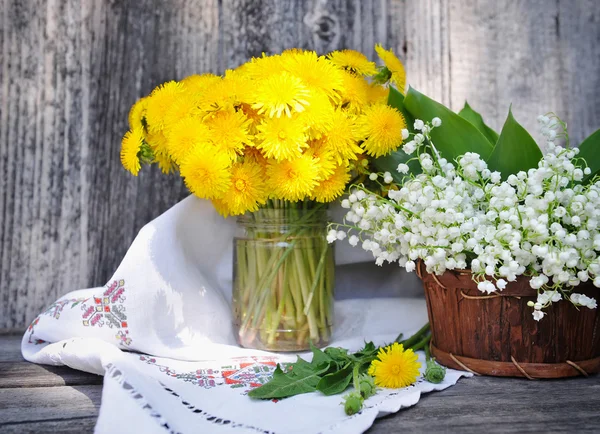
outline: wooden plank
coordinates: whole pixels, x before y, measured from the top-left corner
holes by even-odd
[[[22,335],[0,335],[0,362],[23,362],[24,360],[21,354],[21,350],[20,350]]]
[[[50,421],[77,418],[84,418],[97,417],[101,399],[102,386],[98,385],[85,385],[81,386],[19,388],[0,389],[0,432],[5,424],[41,421],[50,420]]]
[[[0,388],[29,387],[50,387],[80,385],[101,385],[103,382],[103,377],[62,366],[57,366],[39,365],[27,362],[0,362]]]
[[[86,416],[82,417],[74,417],[69,419],[49,420],[30,422],[11,423],[5,424],[0,423],[0,427],[4,434],[19,434],[42,433],[72,433],[77,434],[93,432],[96,422],[97,417],[91,417]]]
[[[368,432],[375,433],[436,432],[479,433],[483,431],[491,433],[542,432],[597,432],[600,419],[596,406],[597,398],[600,388],[600,379],[595,376],[586,379],[582,378],[566,380],[540,381],[532,381],[519,379],[502,379],[491,377],[479,377],[461,380],[454,386],[442,392],[434,392],[422,397],[416,406],[401,411],[395,415],[378,420]]]

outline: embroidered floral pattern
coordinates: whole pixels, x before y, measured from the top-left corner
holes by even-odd
[[[148,356],[141,355],[139,360],[158,368],[160,372],[162,372],[171,377],[186,382],[208,389],[218,386],[228,385],[232,388],[240,388],[247,389],[242,392],[247,393],[248,389],[257,387],[269,381],[277,365],[277,357],[245,357],[232,359],[232,363],[220,367],[220,369],[206,368],[185,372],[179,372],[165,365],[158,363],[156,358]]]
[[[33,321],[28,328],[29,335],[28,342],[37,345],[39,345],[47,342],[45,340],[33,338],[34,330],[35,327],[39,322],[42,316],[49,316],[55,319],[59,319],[64,307],[70,304],[71,309],[80,304],[88,300],[88,298],[75,298],[69,299],[59,300],[53,303],[49,306],[39,315]]]
[[[82,304],[81,308],[83,312],[82,317],[82,322],[85,327],[105,327],[120,329],[114,336],[122,346],[129,346],[132,340],[129,334],[126,311],[124,304],[126,299],[125,294],[124,280],[116,280],[109,284],[101,295],[92,297],[86,303]]]

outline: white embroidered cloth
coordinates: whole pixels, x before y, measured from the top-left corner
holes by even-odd
[[[421,380],[406,389],[385,389],[368,399],[362,412],[350,417],[344,414],[340,395],[327,397],[319,393],[311,393],[277,401],[258,401],[246,397],[248,391],[266,382],[278,363],[294,362],[296,356],[243,349],[236,346],[231,325],[230,307],[232,243],[235,227],[234,220],[221,218],[208,202],[189,197],[144,227],[134,241],[121,264],[105,287],[73,291],[58,300],[41,313],[27,329],[22,341],[22,352],[25,359],[35,363],[62,365],[105,376],[101,407],[96,429],[98,433],[164,432],[237,433],[361,433],[368,429],[376,418],[418,403],[421,393],[444,389],[454,384],[465,372],[448,370],[444,383],[436,385]],[[380,345],[392,341],[401,330],[410,335],[428,320],[423,299],[384,299],[343,300],[335,304],[336,331],[332,345],[357,350],[369,339]],[[347,263],[362,259],[357,254],[336,251],[338,262]]]

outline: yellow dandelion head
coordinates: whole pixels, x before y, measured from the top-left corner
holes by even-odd
[[[213,84],[220,81],[220,77],[213,74],[208,73],[200,75],[196,74],[189,76],[180,81],[184,86],[185,90],[189,93],[194,95],[199,94],[203,92]]]
[[[200,109],[206,112],[213,112],[225,109],[232,109],[234,106],[234,98],[232,93],[224,79],[220,78],[215,81],[200,94],[198,96]]]
[[[203,124],[199,118],[195,117],[186,117],[180,121],[171,128],[167,137],[167,147],[169,155],[176,163],[180,163],[192,149],[195,145],[213,146],[208,144],[210,143],[211,133],[207,126]]]
[[[174,172],[176,167],[175,164],[168,154],[164,153],[154,153],[154,163],[157,163],[160,169],[163,174],[168,174]]]
[[[369,104],[387,104],[389,93],[389,88],[373,83],[368,86],[367,93],[367,100]]]
[[[273,158],[279,161],[289,159],[297,158],[302,153],[302,149],[307,146],[306,128],[303,122],[296,117],[281,117],[277,118],[266,118],[263,123],[258,126],[257,142],[256,147],[261,150],[267,158]]]
[[[406,128],[406,123],[402,114],[396,109],[391,106],[379,104],[368,107],[365,111],[363,115],[358,118],[356,126],[357,139],[363,140],[362,146],[368,154],[374,157],[379,157],[390,153],[402,144],[402,135],[401,131]]]
[[[333,122],[332,127],[328,132],[326,136],[326,142],[328,147],[333,153],[338,164],[341,164],[357,158],[357,155],[363,152],[356,142],[354,131],[354,121],[352,117],[342,110],[335,110],[333,117]]]
[[[251,79],[256,80],[262,80],[270,77],[275,73],[284,71],[281,59],[281,56],[277,55],[267,56],[264,52],[260,58],[254,58],[237,69],[242,72]]]
[[[346,72],[343,73],[344,87],[342,94],[341,106],[345,109],[351,112],[356,113],[360,112],[364,106],[369,102],[369,83],[364,78],[356,76]]]
[[[135,176],[137,176],[141,167],[140,160],[138,155],[141,150],[144,140],[144,130],[140,126],[127,132],[123,137],[120,155],[121,162],[124,168]]]
[[[404,67],[401,61],[397,57],[394,53],[392,49],[386,51],[379,43],[375,47],[376,52],[387,68],[390,72],[391,76],[389,81],[394,84],[401,93],[404,93],[406,82],[406,75]]]
[[[231,168],[231,183],[230,187],[221,200],[226,207],[230,215],[238,215],[256,211],[260,205],[265,203],[268,196],[266,189],[263,170],[258,164],[250,161],[244,161],[246,162],[234,164]]]
[[[232,211],[229,209],[227,204],[221,199],[213,199],[211,202],[219,214],[224,217],[228,217],[228,216],[232,215]]]
[[[146,143],[150,146],[154,153],[163,154],[168,154],[168,142],[166,137],[162,131],[158,131],[160,132],[148,133],[145,139]]]
[[[250,134],[254,135],[258,133],[258,125],[262,122],[264,117],[258,113],[258,110],[252,108],[250,104],[246,103],[241,103],[239,108],[250,122],[249,123],[248,130]]]
[[[348,50],[334,51],[327,56],[330,61],[339,68],[340,68],[355,74],[369,76],[374,75],[377,71],[375,63],[368,60],[368,58],[363,54],[357,51],[346,49]]]
[[[188,92],[182,92],[178,98],[172,103],[165,113],[163,130],[167,136],[169,131],[169,130],[184,118],[199,114],[198,106],[199,104],[198,98]]]
[[[336,157],[328,146],[326,137],[320,137],[322,138],[309,141],[309,148],[304,151],[304,154],[313,156],[319,160],[321,171],[319,175],[321,179],[329,178],[334,172],[337,165],[336,162]]]
[[[345,190],[346,186],[350,179],[350,173],[347,165],[339,165],[329,177],[323,180],[317,185],[313,191],[313,199],[319,202],[326,203],[331,202],[342,195]]]
[[[308,100],[309,104],[304,111],[298,114],[298,118],[308,127],[307,134],[310,138],[319,138],[332,127],[334,108],[330,100],[324,93],[320,92],[321,93],[312,93]]]
[[[284,69],[293,75],[301,79],[302,83],[310,90],[314,92],[322,93],[334,99],[339,99],[339,93],[343,88],[343,78],[342,71],[330,62],[325,57],[320,57],[313,51],[303,51],[287,52],[282,53],[282,62]]]
[[[130,109],[128,117],[129,125],[131,129],[142,127],[144,127],[144,119],[147,106],[148,102],[148,98],[145,97],[138,100]]]
[[[308,100],[310,92],[300,79],[286,72],[281,72],[262,79],[258,82],[254,94],[254,98],[255,102],[252,107],[258,110],[259,113],[264,113],[270,117],[286,115],[290,118],[293,112],[297,113],[303,111],[308,104]]]
[[[419,369],[421,365],[418,361],[418,356],[410,349],[405,350],[402,344],[395,343],[379,350],[377,358],[371,364],[367,373],[374,377],[376,386],[388,388],[403,388],[415,383],[420,374]]]
[[[251,139],[248,130],[250,122],[246,117],[243,112],[232,110],[221,110],[205,120],[206,124],[210,131],[210,137],[214,145],[221,151],[226,153],[230,159],[234,160],[239,155],[241,155],[245,144],[250,143]]]
[[[251,100],[253,91],[253,82],[246,74],[237,70],[226,70],[223,81],[224,85],[229,89],[229,98],[232,104],[237,106],[243,102]]]
[[[146,121],[150,132],[154,132],[162,130],[164,127],[164,121],[166,113],[174,102],[179,99],[184,89],[182,84],[174,81],[169,81],[155,88],[148,98],[146,113]]]
[[[278,162],[274,161],[269,162],[267,167],[268,187],[272,193],[273,197],[293,202],[301,200],[311,196],[313,189],[318,185],[320,169],[317,159],[307,155],[303,155],[295,159]]]
[[[230,160],[224,153],[218,153],[216,149],[212,146],[200,145],[195,145],[180,165],[180,173],[186,185],[191,192],[200,198],[213,199],[221,199],[230,187],[231,182]]]

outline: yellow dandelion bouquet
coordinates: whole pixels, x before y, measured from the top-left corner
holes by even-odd
[[[235,241],[233,310],[240,344],[247,347],[277,350],[298,350],[308,348],[309,341],[321,346],[328,343],[332,328],[333,255],[325,239],[327,224],[325,205],[340,197],[350,183],[362,182],[371,171],[372,159],[389,154],[401,145],[405,121],[401,112],[387,104],[390,83],[403,93],[405,76],[402,64],[392,52],[376,45],[376,50],[385,65],[378,67],[363,54],[350,50],[336,51],[320,57],[315,52],[292,49],[280,54],[255,58],[220,77],[212,74],[192,75],[182,80],[164,83],[134,104],[129,114],[130,129],[122,140],[121,163],[135,176],[144,164],[157,164],[164,173],[178,172],[193,195],[211,201],[222,216],[237,216],[243,232]]]

